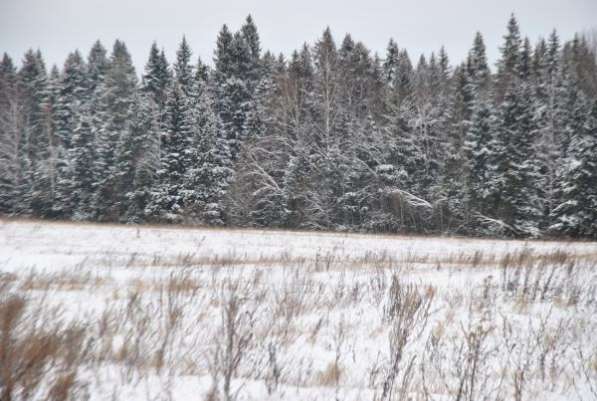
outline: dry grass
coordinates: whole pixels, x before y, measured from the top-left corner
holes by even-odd
[[[88,289],[96,290],[111,283],[109,278],[96,275],[71,272],[49,273],[39,273],[32,270],[20,283],[20,290],[25,292],[30,291],[47,291],[51,290],[60,291],[81,291]]]
[[[26,298],[15,294],[11,289],[4,287],[0,293],[0,400],[4,401],[38,399],[45,399],[58,401],[77,400],[83,393],[79,387],[78,376],[79,369],[85,358],[86,336],[85,329],[75,324],[65,324],[60,321],[61,312],[57,309],[51,310],[45,309],[40,305],[36,305]]]
[[[316,383],[321,386],[325,386],[329,387],[338,385],[340,381],[342,375],[342,371],[341,367],[334,362],[330,362],[324,371],[320,372],[317,377]]]

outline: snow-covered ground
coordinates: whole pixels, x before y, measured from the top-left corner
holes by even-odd
[[[35,395],[20,393],[22,398],[43,399],[64,371],[75,372],[68,392],[72,399],[111,400],[225,400],[592,400],[597,399],[597,244],[585,242],[538,242],[272,231],[102,225],[0,220],[0,302],[5,306],[14,295],[28,297],[28,308],[17,328],[8,334],[15,350],[28,333],[38,333],[48,327],[64,339],[78,327],[76,358],[64,352],[51,356],[62,363],[48,363]],[[17,355],[10,362],[17,367]]]

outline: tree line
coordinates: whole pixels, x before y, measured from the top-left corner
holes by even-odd
[[[338,45],[328,27],[313,45],[306,44],[288,56],[262,52],[257,27],[250,16],[236,33],[224,25],[218,34],[212,67],[194,57],[186,38],[182,39],[172,65],[154,42],[140,80],[124,42],[116,40],[110,54],[98,40],[85,58],[78,50],[68,55],[62,69],[53,66],[48,73],[40,51],[27,51],[18,69],[6,53],[0,64],[0,213],[58,219],[129,222],[180,222],[192,224],[386,232],[406,232],[529,237],[558,236],[597,238],[597,67],[595,49],[582,34],[564,43],[555,32],[533,44],[522,36],[515,16],[509,20],[496,68],[489,67],[483,36],[477,33],[465,62],[452,66],[444,48],[413,61],[406,50],[391,39],[382,58],[347,34]]]

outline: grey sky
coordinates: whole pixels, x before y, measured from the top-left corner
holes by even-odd
[[[453,63],[462,60],[471,45],[475,31],[480,30],[485,37],[490,60],[496,59],[509,14],[515,12],[521,25],[522,32],[533,40],[546,35],[555,27],[564,38],[570,38],[574,32],[597,26],[597,0],[336,0],[236,0],[232,1],[218,0],[0,0],[0,52],[8,52],[18,63],[28,48],[41,49],[48,65],[56,64],[61,65],[69,52],[77,48],[86,55],[92,43],[99,38],[109,49],[116,38],[124,39],[131,53],[139,73],[145,63],[152,41],[156,40],[166,51],[170,61],[183,34],[187,36],[195,55],[199,55],[211,63],[216,36],[223,23],[234,29],[238,28],[247,14],[252,13],[259,29],[263,48],[288,54],[305,41],[312,42],[319,37],[325,26],[330,25],[338,44],[346,32],[350,32],[354,38],[362,41],[371,49],[383,55],[389,38],[393,36],[401,48],[406,47],[415,61],[421,52],[429,52],[445,45]]]

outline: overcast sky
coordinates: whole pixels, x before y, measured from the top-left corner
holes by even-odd
[[[347,32],[383,56],[389,38],[393,37],[402,49],[406,47],[415,61],[421,52],[429,53],[444,44],[453,63],[462,60],[471,45],[474,33],[478,30],[485,36],[489,56],[492,61],[496,59],[509,14],[514,11],[520,22],[523,34],[529,36],[533,41],[557,28],[563,38],[569,38],[576,32],[597,26],[597,0],[292,0],[161,0],[0,0],[0,52],[7,52],[18,62],[28,48],[41,49],[48,65],[56,64],[61,65],[69,52],[78,48],[86,55],[92,43],[98,38],[110,49],[115,38],[125,40],[138,69],[144,66],[151,44],[154,40],[165,49],[170,61],[183,34],[187,37],[196,56],[200,56],[211,63],[217,34],[223,23],[236,30],[249,12],[253,15],[261,36],[262,48],[287,54],[306,41],[311,43],[318,38],[325,27],[329,25],[338,43]]]

